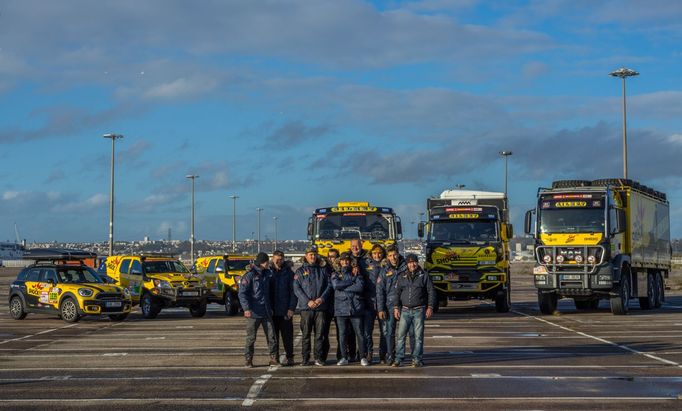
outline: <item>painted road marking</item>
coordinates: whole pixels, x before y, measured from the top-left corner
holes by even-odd
[[[272,376],[271,374],[264,374],[260,378],[256,380],[250,388],[248,393],[246,397],[242,403],[242,406],[252,406],[257,398],[259,394],[262,390],[265,384]]]
[[[660,362],[682,368],[682,367],[679,363],[637,350],[625,345],[616,343],[608,340],[566,327],[552,322],[536,316],[517,311],[511,311],[517,314],[534,319],[539,321],[562,329],[566,331],[572,332],[587,338],[595,340],[621,349],[638,355],[641,355],[654,360]],[[658,338],[661,336],[655,336]]]
[[[465,396],[457,397],[381,397],[351,398],[347,397],[337,398],[331,397],[309,398],[260,398],[259,402],[280,402],[284,401],[311,402],[369,402],[375,404],[379,402],[402,402],[411,401],[420,402],[429,401],[433,402],[452,401],[495,401],[508,402],[519,401],[526,402],[530,401],[537,402],[571,402],[594,401],[622,402],[633,401],[641,402],[654,401],[664,401],[677,400],[679,396],[626,397],[610,396],[554,397],[485,397]],[[115,397],[113,398],[82,398],[78,399],[48,398],[3,399],[3,403],[48,403],[52,402],[61,403],[107,402],[191,402],[226,402],[247,401],[243,398],[235,397],[194,398],[190,397],[152,397],[128,398]]]
[[[53,332],[59,330],[74,327],[78,325],[79,324],[72,324],[70,325],[64,326],[59,328],[51,329],[46,330],[29,335],[17,338],[1,341],[0,340],[0,345],[3,344],[11,342],[18,341],[30,338],[36,336],[45,334]]]

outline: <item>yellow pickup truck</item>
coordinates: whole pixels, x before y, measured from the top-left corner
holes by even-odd
[[[243,255],[220,255],[216,256],[208,256],[199,258],[196,263],[197,274],[202,276],[206,282],[207,287],[211,290],[207,301],[224,305],[226,313],[231,316],[236,315],[239,311],[240,307],[238,299],[238,286],[240,278],[250,269],[255,256]]]

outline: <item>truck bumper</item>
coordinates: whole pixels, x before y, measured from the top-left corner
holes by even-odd
[[[460,281],[441,279],[443,276],[439,274],[432,274],[434,286],[438,294],[454,300],[460,300],[494,298],[498,290],[505,288],[507,283],[507,275],[503,272],[487,272],[481,276],[479,281]]]
[[[194,287],[192,288],[157,288],[153,289],[152,294],[162,300],[166,306],[175,306],[184,307],[194,305],[198,303],[201,303],[209,298],[210,293],[210,289],[203,287]]]
[[[595,268],[594,273],[574,273],[550,272],[546,267],[539,264],[535,265],[533,274],[535,287],[539,290],[549,292],[556,292],[562,295],[575,295],[580,296],[596,294],[607,293],[613,288],[614,276],[614,266],[610,263],[605,263]]]

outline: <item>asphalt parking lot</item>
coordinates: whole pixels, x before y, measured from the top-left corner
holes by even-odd
[[[142,320],[138,307],[122,324],[88,317],[71,326],[55,317],[34,314],[19,322],[8,316],[7,288],[14,276],[3,270],[0,281],[0,408],[14,409],[127,408],[166,409],[188,408],[221,409],[242,407],[290,409],[310,408],[321,409],[437,409],[460,407],[471,409],[614,409],[682,409],[682,291],[669,292],[666,303],[661,310],[641,311],[633,301],[630,316],[612,317],[605,300],[597,311],[576,312],[571,300],[561,300],[559,315],[541,316],[538,310],[529,274],[516,273],[513,279],[513,312],[498,315],[492,305],[479,302],[457,302],[442,310],[426,323],[425,368],[404,367],[395,369],[380,365],[336,367],[330,360],[328,367],[268,367],[264,338],[259,334],[254,369],[243,369],[244,318],[226,316],[219,305],[211,305],[205,318],[193,319],[185,309],[164,310],[156,320]],[[297,363],[300,359],[300,339],[296,339]]]

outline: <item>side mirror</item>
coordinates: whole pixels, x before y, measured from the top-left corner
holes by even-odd
[[[56,286],[56,280],[51,278],[46,281],[53,286]]]
[[[617,209],[618,230],[618,234],[626,231],[626,226],[627,226],[625,210],[623,209]]]
[[[400,239],[402,238],[402,225],[401,221],[399,217],[397,217],[397,226],[396,224],[397,232],[397,238]]]
[[[532,234],[532,225],[533,215],[535,211],[536,210],[533,209],[526,211],[524,225],[524,230],[525,234]]]
[[[424,233],[425,223],[423,222],[419,222],[418,225],[418,236],[420,239],[424,237]]]
[[[510,241],[513,237],[513,226],[512,224],[508,224],[506,226],[507,232],[507,236]]]
[[[310,218],[308,223],[307,230],[307,236],[309,240],[312,240],[313,232],[313,225],[312,218]]]

